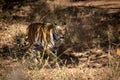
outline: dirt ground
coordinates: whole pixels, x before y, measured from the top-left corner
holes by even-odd
[[[28,51],[28,47],[25,45],[23,45],[25,41],[24,39],[26,35],[26,30],[27,26],[32,22],[23,21],[19,22],[11,22],[11,23],[3,21],[0,21],[0,80],[120,80],[120,58],[119,53],[120,39],[120,6],[120,1],[96,1],[74,2],[72,3],[66,2],[63,4],[59,4],[62,3],[58,0],[58,2],[52,2],[52,3],[49,1],[47,2],[52,10],[55,10],[52,8],[60,7],[60,9],[58,8],[55,13],[59,17],[60,21],[65,20],[66,20],[69,27],[68,31],[69,31],[66,39],[66,43],[60,47],[59,52],[60,55],[58,55],[59,59],[52,62],[51,62],[44,60],[44,63],[37,63],[33,61],[29,58]],[[25,7],[21,7],[25,10],[29,9],[29,6]],[[37,4],[38,3],[33,3],[31,4],[36,6]],[[20,41],[20,44],[17,44],[18,40]],[[63,17],[61,19],[61,16],[65,16]]]

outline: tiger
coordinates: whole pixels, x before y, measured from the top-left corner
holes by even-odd
[[[67,31],[66,27],[66,23],[64,23],[61,25],[54,24],[42,23],[32,23],[28,26],[27,31],[27,36],[28,36],[27,40],[29,44],[29,46],[32,46],[34,51],[37,45],[38,46],[42,54],[43,53],[47,54],[47,55],[49,58],[51,54],[51,50],[53,52],[57,52],[57,50],[62,43],[64,43],[65,36],[66,34],[66,29]]]

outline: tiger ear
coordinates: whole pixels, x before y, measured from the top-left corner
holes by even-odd
[[[54,22],[53,25],[56,26],[58,24]]]
[[[64,22],[62,22],[62,25],[66,25],[66,23]]]
[[[64,22],[63,21],[62,26],[66,28],[66,23]]]

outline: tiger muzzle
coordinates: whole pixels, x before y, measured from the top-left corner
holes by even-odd
[[[59,38],[61,40],[63,40],[65,38],[62,34]]]

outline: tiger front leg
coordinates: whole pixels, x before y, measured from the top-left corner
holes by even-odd
[[[44,57],[45,57],[47,61],[49,61],[53,60],[53,56],[54,58],[53,53],[50,49],[49,46],[46,46],[44,49],[43,54],[44,52]]]

